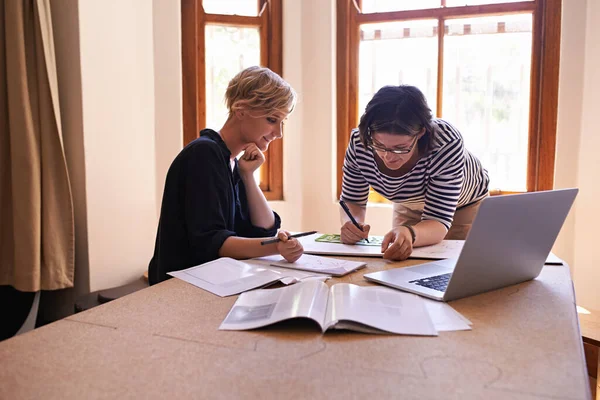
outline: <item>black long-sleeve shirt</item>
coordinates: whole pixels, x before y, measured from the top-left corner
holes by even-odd
[[[151,285],[168,279],[168,272],[187,268],[217,259],[219,250],[229,236],[254,237],[266,237],[275,235],[281,224],[280,216],[274,213],[275,223],[271,229],[265,229],[251,225],[249,209],[244,183],[239,176],[237,158],[232,172],[230,161],[231,154],[218,133],[209,129],[200,131],[200,137],[187,145],[174,160],[168,171],[164,191],[154,253],[149,265],[149,281]]]

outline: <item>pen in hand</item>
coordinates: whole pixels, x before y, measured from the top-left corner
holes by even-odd
[[[348,207],[344,201],[343,200],[339,200],[340,205],[351,221],[357,228],[363,232],[364,232],[364,230],[362,226],[360,226],[351,213]],[[364,239],[369,243],[369,239],[368,238]]]
[[[310,232],[306,232],[290,235],[289,234],[288,239],[301,237],[311,235],[317,233],[317,231],[308,231]],[[273,238],[275,239],[264,240],[266,241],[261,241],[261,245],[264,245],[276,243],[281,241],[281,239],[277,238]]]

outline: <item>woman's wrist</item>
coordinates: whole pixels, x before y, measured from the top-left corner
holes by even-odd
[[[239,171],[239,174],[241,179],[245,184],[250,181],[255,181],[254,178],[254,171],[250,172]]]
[[[402,227],[407,228],[408,231],[410,235],[412,244],[414,244],[416,240],[416,233],[415,228],[410,225],[406,224],[402,224],[398,226]]]

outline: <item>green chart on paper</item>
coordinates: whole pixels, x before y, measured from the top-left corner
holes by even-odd
[[[340,234],[325,234],[316,238],[315,241],[319,242],[332,243],[342,244]],[[369,236],[369,242],[362,240],[354,244],[357,245],[372,246],[381,246],[383,240],[383,236]]]

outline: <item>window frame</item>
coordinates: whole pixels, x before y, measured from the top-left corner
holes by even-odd
[[[337,68],[337,195],[341,195],[342,168],[351,130],[358,125],[358,76],[360,33],[360,24],[438,18],[438,54],[443,56],[444,34],[444,20],[448,19],[505,14],[531,11],[533,15],[530,108],[527,171],[527,192],[553,189],[554,183],[558,97],[562,0],[540,0],[493,4],[452,7],[445,7],[445,0],[441,0],[442,7],[432,9],[397,11],[364,14],[360,13],[361,0],[337,0],[337,25],[336,30],[337,52],[336,56]],[[443,80],[443,57],[438,55],[437,103],[436,116],[440,116],[442,112]],[[492,190],[491,195],[515,193],[510,191]]]
[[[205,27],[209,24],[259,28],[260,33],[261,55],[261,65],[267,67],[281,76],[283,68],[282,56],[283,52],[282,39],[282,0],[257,0],[259,12],[257,16],[248,16],[217,14],[209,14],[204,11],[201,0],[181,0],[182,55],[182,78],[183,142],[184,146],[198,137],[199,131],[206,127],[206,91],[205,34]],[[283,200],[283,139],[273,141],[265,154],[266,162],[261,166],[259,187],[263,192],[267,200]]]

